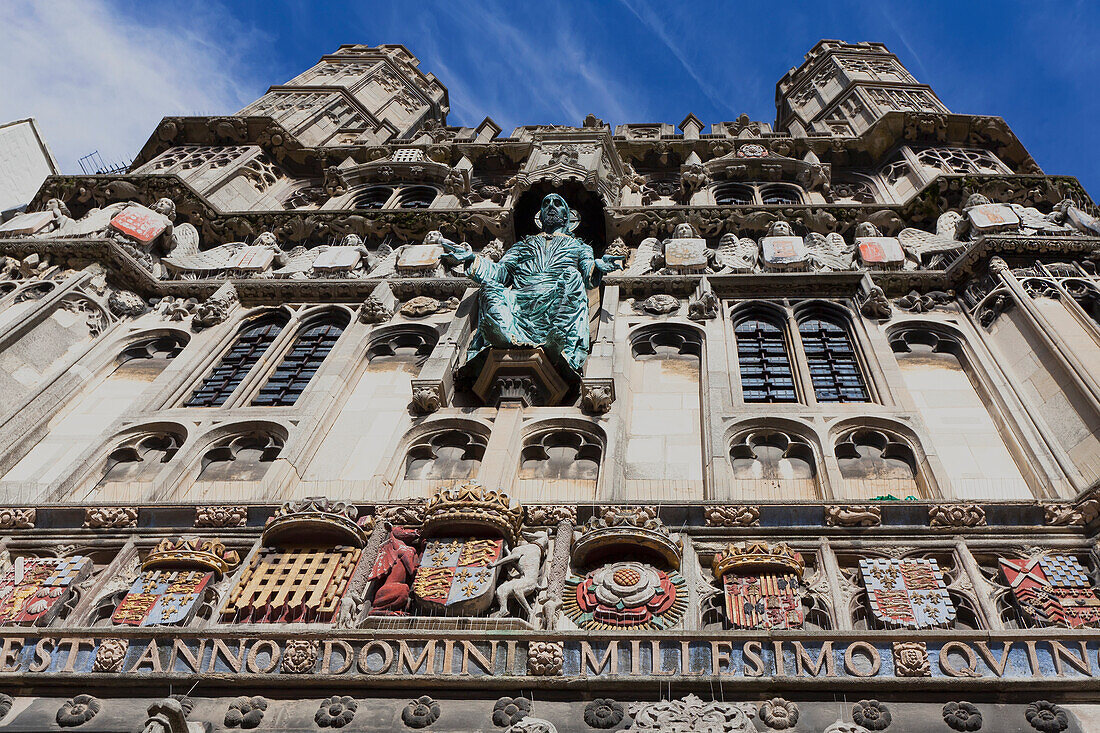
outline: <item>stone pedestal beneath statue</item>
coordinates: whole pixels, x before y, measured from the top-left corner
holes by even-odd
[[[565,376],[551,361],[542,348],[514,349],[495,349],[489,349],[480,372],[473,385],[473,390],[482,401],[489,405],[498,406],[504,402],[518,402],[526,406],[553,406],[559,404],[569,390],[570,385]]]

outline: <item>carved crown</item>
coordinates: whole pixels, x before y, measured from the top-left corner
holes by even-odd
[[[520,532],[523,511],[521,506],[514,503],[504,491],[488,489],[474,482],[468,482],[458,486],[441,489],[429,499],[425,507],[422,534],[428,536],[455,532],[460,533],[467,532],[482,533],[488,530],[501,536],[510,544],[514,544]]]
[[[712,564],[712,569],[715,577],[720,578],[728,572],[751,572],[769,571],[793,574],[801,577],[805,568],[805,563],[800,553],[793,550],[785,543],[770,544],[764,541],[744,541],[729,544],[724,551],[715,555]]]
[[[366,533],[357,521],[358,511],[352,504],[330,500],[325,497],[310,497],[284,503],[267,523],[263,531],[262,540],[265,545],[292,545],[297,544],[320,545],[337,545],[348,544],[361,548],[366,543]]]
[[[681,540],[673,538],[653,507],[607,507],[587,520],[580,537],[574,544],[572,558],[577,565],[593,564],[607,560],[624,560],[635,559],[661,563],[675,569],[680,567],[682,552]]]
[[[182,538],[174,540],[166,538],[156,545],[142,563],[142,570],[163,569],[194,569],[199,568],[221,574],[225,573],[241,561],[237,551],[227,549],[221,541],[214,539],[192,539]]]

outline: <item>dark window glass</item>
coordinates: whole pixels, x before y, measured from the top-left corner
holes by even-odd
[[[283,327],[283,323],[267,320],[251,325],[242,331],[229,351],[186,402],[184,406],[211,407],[221,406],[228,398],[269,347]]]
[[[255,406],[286,406],[293,405],[329,353],[342,332],[342,327],[334,324],[320,324],[309,328],[299,335],[289,351],[252,403]]]
[[[724,206],[743,205],[750,205],[754,203],[754,197],[752,189],[742,186],[726,184],[718,187],[715,191],[715,196],[716,204]]]
[[[743,397],[746,402],[796,402],[796,397],[791,366],[782,330],[767,322],[760,320],[747,320],[738,325],[735,329]]]
[[[398,201],[399,208],[414,209],[429,208],[436,197],[436,190],[430,187],[418,186],[404,189],[399,196]]]
[[[869,397],[851,339],[846,329],[839,325],[823,319],[809,319],[800,323],[799,328],[816,397],[819,402],[869,402]]]
[[[801,203],[801,196],[792,189],[784,187],[770,187],[762,190],[762,200],[764,204],[796,204]]]
[[[351,208],[356,209],[381,209],[390,198],[393,189],[388,187],[372,187],[356,195],[353,199],[351,204]]]

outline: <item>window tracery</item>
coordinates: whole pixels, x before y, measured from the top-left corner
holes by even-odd
[[[286,323],[286,314],[273,314],[257,319],[242,330],[229,350],[202,383],[192,394],[184,404],[188,407],[218,407],[224,404],[271,345]]]
[[[602,446],[594,437],[582,431],[567,429],[556,429],[529,436],[521,453],[520,478],[597,480],[602,454]]]
[[[996,174],[1009,172],[993,154],[984,150],[956,148],[927,148],[916,152],[918,161],[926,167],[934,169],[946,174],[960,174],[973,173]]]
[[[896,483],[898,487],[916,490],[916,479],[918,475],[916,458],[910,446],[884,431],[866,428],[858,428],[846,434],[835,446],[835,452],[842,475],[847,479],[882,480]]]
[[[103,474],[97,486],[110,482],[133,481],[141,477],[148,478],[162,465],[167,463],[176,455],[185,440],[181,434],[170,432],[135,435],[117,447],[108,455]]]
[[[133,360],[152,359],[170,360],[179,355],[187,343],[186,337],[181,334],[173,333],[139,340],[131,344],[121,351],[118,360],[119,365]]]
[[[450,429],[423,436],[408,449],[404,479],[423,480],[470,478],[476,476],[486,448],[487,440],[483,435],[458,429]]]
[[[258,480],[262,478],[271,464],[281,453],[284,443],[283,438],[269,430],[255,430],[247,433],[231,435],[223,438],[205,452],[202,458],[198,481]]]
[[[735,479],[768,481],[781,480],[813,480],[816,475],[814,452],[810,446],[800,438],[785,432],[773,430],[761,430],[742,434],[730,447],[730,457]]]

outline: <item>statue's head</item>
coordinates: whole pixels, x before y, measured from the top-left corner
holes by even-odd
[[[342,240],[340,244],[341,246],[354,247],[362,246],[363,241],[357,234],[347,234]]]
[[[52,198],[47,201],[46,206],[48,210],[52,211],[56,214],[60,214],[66,216],[71,216],[66,204],[60,198]]]
[[[544,197],[536,223],[544,231],[550,233],[560,230],[571,231],[575,228],[577,221],[577,214],[571,210],[568,204],[563,197],[555,193],[551,193]]]
[[[679,239],[695,238],[696,234],[691,224],[685,222],[677,225],[674,230],[674,238]]]
[[[779,219],[771,224],[767,232],[767,236],[795,236],[791,225],[787,222]]]
[[[855,232],[855,237],[878,237],[882,236],[881,233],[873,223],[869,222],[862,222],[857,225]]]
[[[975,206],[989,204],[991,203],[990,199],[984,195],[979,193],[975,193],[969,196],[963,208],[969,208]]]
[[[176,209],[174,202],[168,198],[159,198],[150,208],[154,211],[165,216],[170,220],[175,219]]]
[[[278,249],[278,242],[276,236],[271,232],[262,232],[254,241],[254,246],[266,246]]]
[[[441,232],[437,230],[430,230],[425,236],[423,240],[423,244],[430,245],[437,245],[442,244],[444,238]]]

